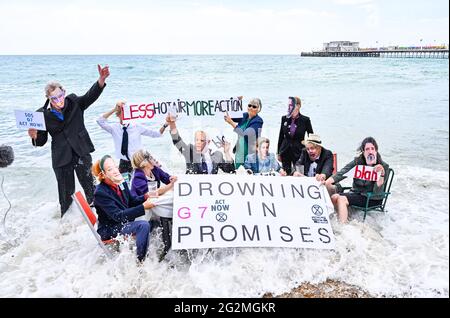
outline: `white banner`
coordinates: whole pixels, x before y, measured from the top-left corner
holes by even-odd
[[[335,240],[329,219],[327,203],[331,201],[325,187],[320,185],[314,178],[300,177],[279,177],[235,175],[179,175],[174,188],[174,199],[172,245],[172,249],[185,249],[235,247],[282,247],[328,249],[334,249]]]
[[[135,103],[125,104],[122,114],[122,119],[124,122],[137,121],[141,122],[158,121],[165,119],[168,114],[175,115],[179,118],[184,116],[193,117],[214,117],[219,116],[223,118],[227,111],[231,118],[242,118],[243,112],[242,100],[232,97],[228,99],[189,100],[185,100],[177,99],[173,101],[154,102],[137,104]]]
[[[46,130],[46,128],[44,116],[42,112],[35,112],[29,111],[15,110],[16,126],[20,129],[26,129],[33,128],[39,130]]]

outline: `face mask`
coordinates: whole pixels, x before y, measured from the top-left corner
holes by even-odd
[[[111,177],[108,178],[114,183],[118,185],[124,182],[124,179],[122,175],[120,173],[119,175]]]
[[[376,159],[375,155],[371,154],[368,155],[366,160],[368,164],[372,164],[375,163]]]

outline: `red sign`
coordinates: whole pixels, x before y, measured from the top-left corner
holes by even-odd
[[[378,181],[379,177],[379,173],[376,172],[373,167],[370,166],[358,165],[355,168],[354,176],[353,177],[357,179],[360,179],[368,181]]]

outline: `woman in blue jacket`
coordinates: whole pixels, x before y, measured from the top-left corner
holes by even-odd
[[[114,161],[109,155],[105,155],[93,165],[92,170],[93,174],[98,178],[99,182],[94,193],[94,204],[98,217],[98,227],[97,231],[103,240],[108,240],[114,238],[118,235],[136,235],[137,256],[139,261],[143,261],[146,255],[151,227],[148,221],[135,221],[136,218],[145,214],[145,209],[150,209],[155,207],[155,203],[151,202],[147,194],[139,196],[135,196],[131,194],[127,184]]]
[[[245,160],[249,154],[254,154],[256,151],[256,146],[257,140],[261,134],[263,123],[263,119],[258,114],[261,110],[262,105],[260,98],[252,98],[248,105],[248,111],[242,115],[244,116],[237,125],[228,114],[225,117],[225,121],[233,127],[234,132],[238,134],[238,140],[234,149],[235,157],[235,166],[237,170],[242,165],[244,165]]]

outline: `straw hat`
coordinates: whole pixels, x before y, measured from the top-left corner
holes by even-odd
[[[305,132],[304,140],[301,143],[304,145],[308,144],[306,143],[311,143],[318,146],[323,147],[323,145],[320,136],[316,134],[308,134],[308,132]]]

